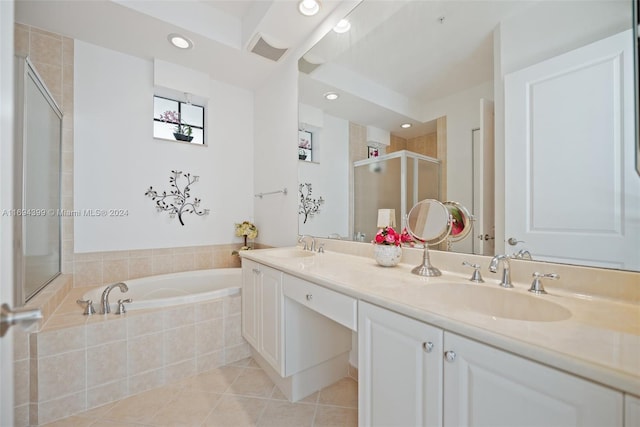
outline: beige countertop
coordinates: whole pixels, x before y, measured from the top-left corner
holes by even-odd
[[[487,277],[483,268],[486,283],[476,284],[468,281],[471,271],[456,272],[459,258],[452,256],[449,265],[442,264],[447,255],[440,255],[436,266],[443,270],[443,276],[431,278],[411,274],[414,263],[402,263],[392,268],[379,267],[373,258],[331,251],[306,257],[289,258],[276,255],[281,249],[242,251],[242,257],[255,261],[336,291],[380,306],[453,332],[628,393],[640,396],[640,307],[637,303],[576,293],[553,287],[551,282],[545,282],[549,295],[534,295],[526,291],[530,283],[514,281],[515,289],[498,288],[496,276]],[[522,295],[518,298],[543,299],[565,308],[571,313],[567,319],[552,321],[533,321],[506,319],[479,312],[474,305],[473,297],[465,295],[465,287],[458,284],[477,287],[473,293],[485,288],[489,292],[510,292]]]

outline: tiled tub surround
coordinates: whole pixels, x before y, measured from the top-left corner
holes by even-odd
[[[270,256],[268,250],[245,253],[244,257],[316,284],[443,329],[528,358],[635,396],[640,396],[640,291],[638,285],[639,273],[513,260],[511,264],[515,288],[507,290],[498,287],[499,275],[488,273],[489,257],[431,251],[431,262],[443,271],[443,276],[434,278],[421,277],[411,274],[411,269],[421,262],[422,250],[404,249],[402,263],[393,268],[378,267],[372,257],[373,246],[321,239],[326,249],[325,253],[303,258]],[[572,317],[562,321],[544,322],[505,319],[474,311],[472,301],[438,297],[448,284],[453,282],[479,287],[489,287],[499,291],[516,293],[553,302],[569,310]],[[533,296],[527,292],[533,271],[560,273],[560,280],[544,282],[549,295]],[[486,284],[474,284],[468,281],[472,273],[461,266],[463,260],[480,264]]]
[[[240,295],[229,296],[206,302],[156,309],[134,311],[121,315],[105,315],[84,316],[76,301],[86,289],[72,289],[41,331],[30,335],[30,424],[43,424],[157,387],[176,382],[190,376],[245,358],[250,354],[248,345],[241,336]]]

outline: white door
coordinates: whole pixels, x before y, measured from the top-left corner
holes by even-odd
[[[632,36],[629,30],[505,76],[505,240],[525,242],[506,246],[507,250],[528,249],[535,259],[575,264],[585,264],[611,268],[640,269],[640,252],[637,247],[640,237],[640,180],[634,168],[634,101]]]
[[[13,91],[13,43],[14,5],[12,0],[0,1],[0,209],[8,209],[12,208],[13,187],[14,183],[13,174]],[[13,387],[13,362],[12,335],[10,331],[0,341],[0,425],[5,426],[13,425],[14,402]],[[13,304],[13,228],[12,217],[2,215],[0,219],[0,304]]]
[[[480,99],[480,128],[473,135],[473,181],[474,185],[473,194],[473,202],[475,219],[473,233],[474,254],[487,255],[495,255],[495,247],[494,180],[494,102],[489,100]]]
[[[444,414],[445,426],[506,426],[510,427],[527,426],[578,426],[587,427],[622,426],[623,394],[613,390],[477,342],[449,333],[445,333],[445,354],[450,354],[444,364]]]
[[[442,330],[381,308],[360,301],[358,308],[359,362],[359,426],[442,426]]]

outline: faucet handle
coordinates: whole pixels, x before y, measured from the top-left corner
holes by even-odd
[[[545,273],[534,272],[532,275],[533,279],[531,286],[528,291],[537,294],[547,294],[541,281],[542,278],[546,278],[550,279],[555,280],[559,279],[559,275],[555,273],[549,273],[545,274]]]
[[[473,268],[474,268],[474,273],[473,271],[471,278],[468,280],[477,283],[484,283],[484,281],[481,275],[480,270],[481,266],[478,264],[472,264],[466,261],[463,261],[461,265],[466,266]]]
[[[95,309],[93,306],[93,301],[90,299],[86,300],[82,300],[78,299],[76,302],[79,304],[85,304],[85,309],[83,313],[83,315],[92,315],[96,313]]]
[[[120,315],[127,313],[124,305],[126,303],[131,303],[132,301],[131,297],[126,299],[119,299],[118,302],[118,308],[115,314]]]

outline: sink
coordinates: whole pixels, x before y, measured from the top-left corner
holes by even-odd
[[[269,252],[268,255],[273,257],[282,258],[291,258],[289,259],[310,257],[315,255],[315,253],[310,251],[305,251],[301,249],[283,249],[279,250],[274,250]],[[267,253],[264,254],[267,255]]]
[[[468,310],[489,316],[507,319],[540,322],[546,322],[566,320],[571,317],[571,312],[557,303],[544,299],[544,296],[539,296],[517,293],[512,290],[476,285],[453,283],[435,285],[438,298],[453,305],[462,306]]]

